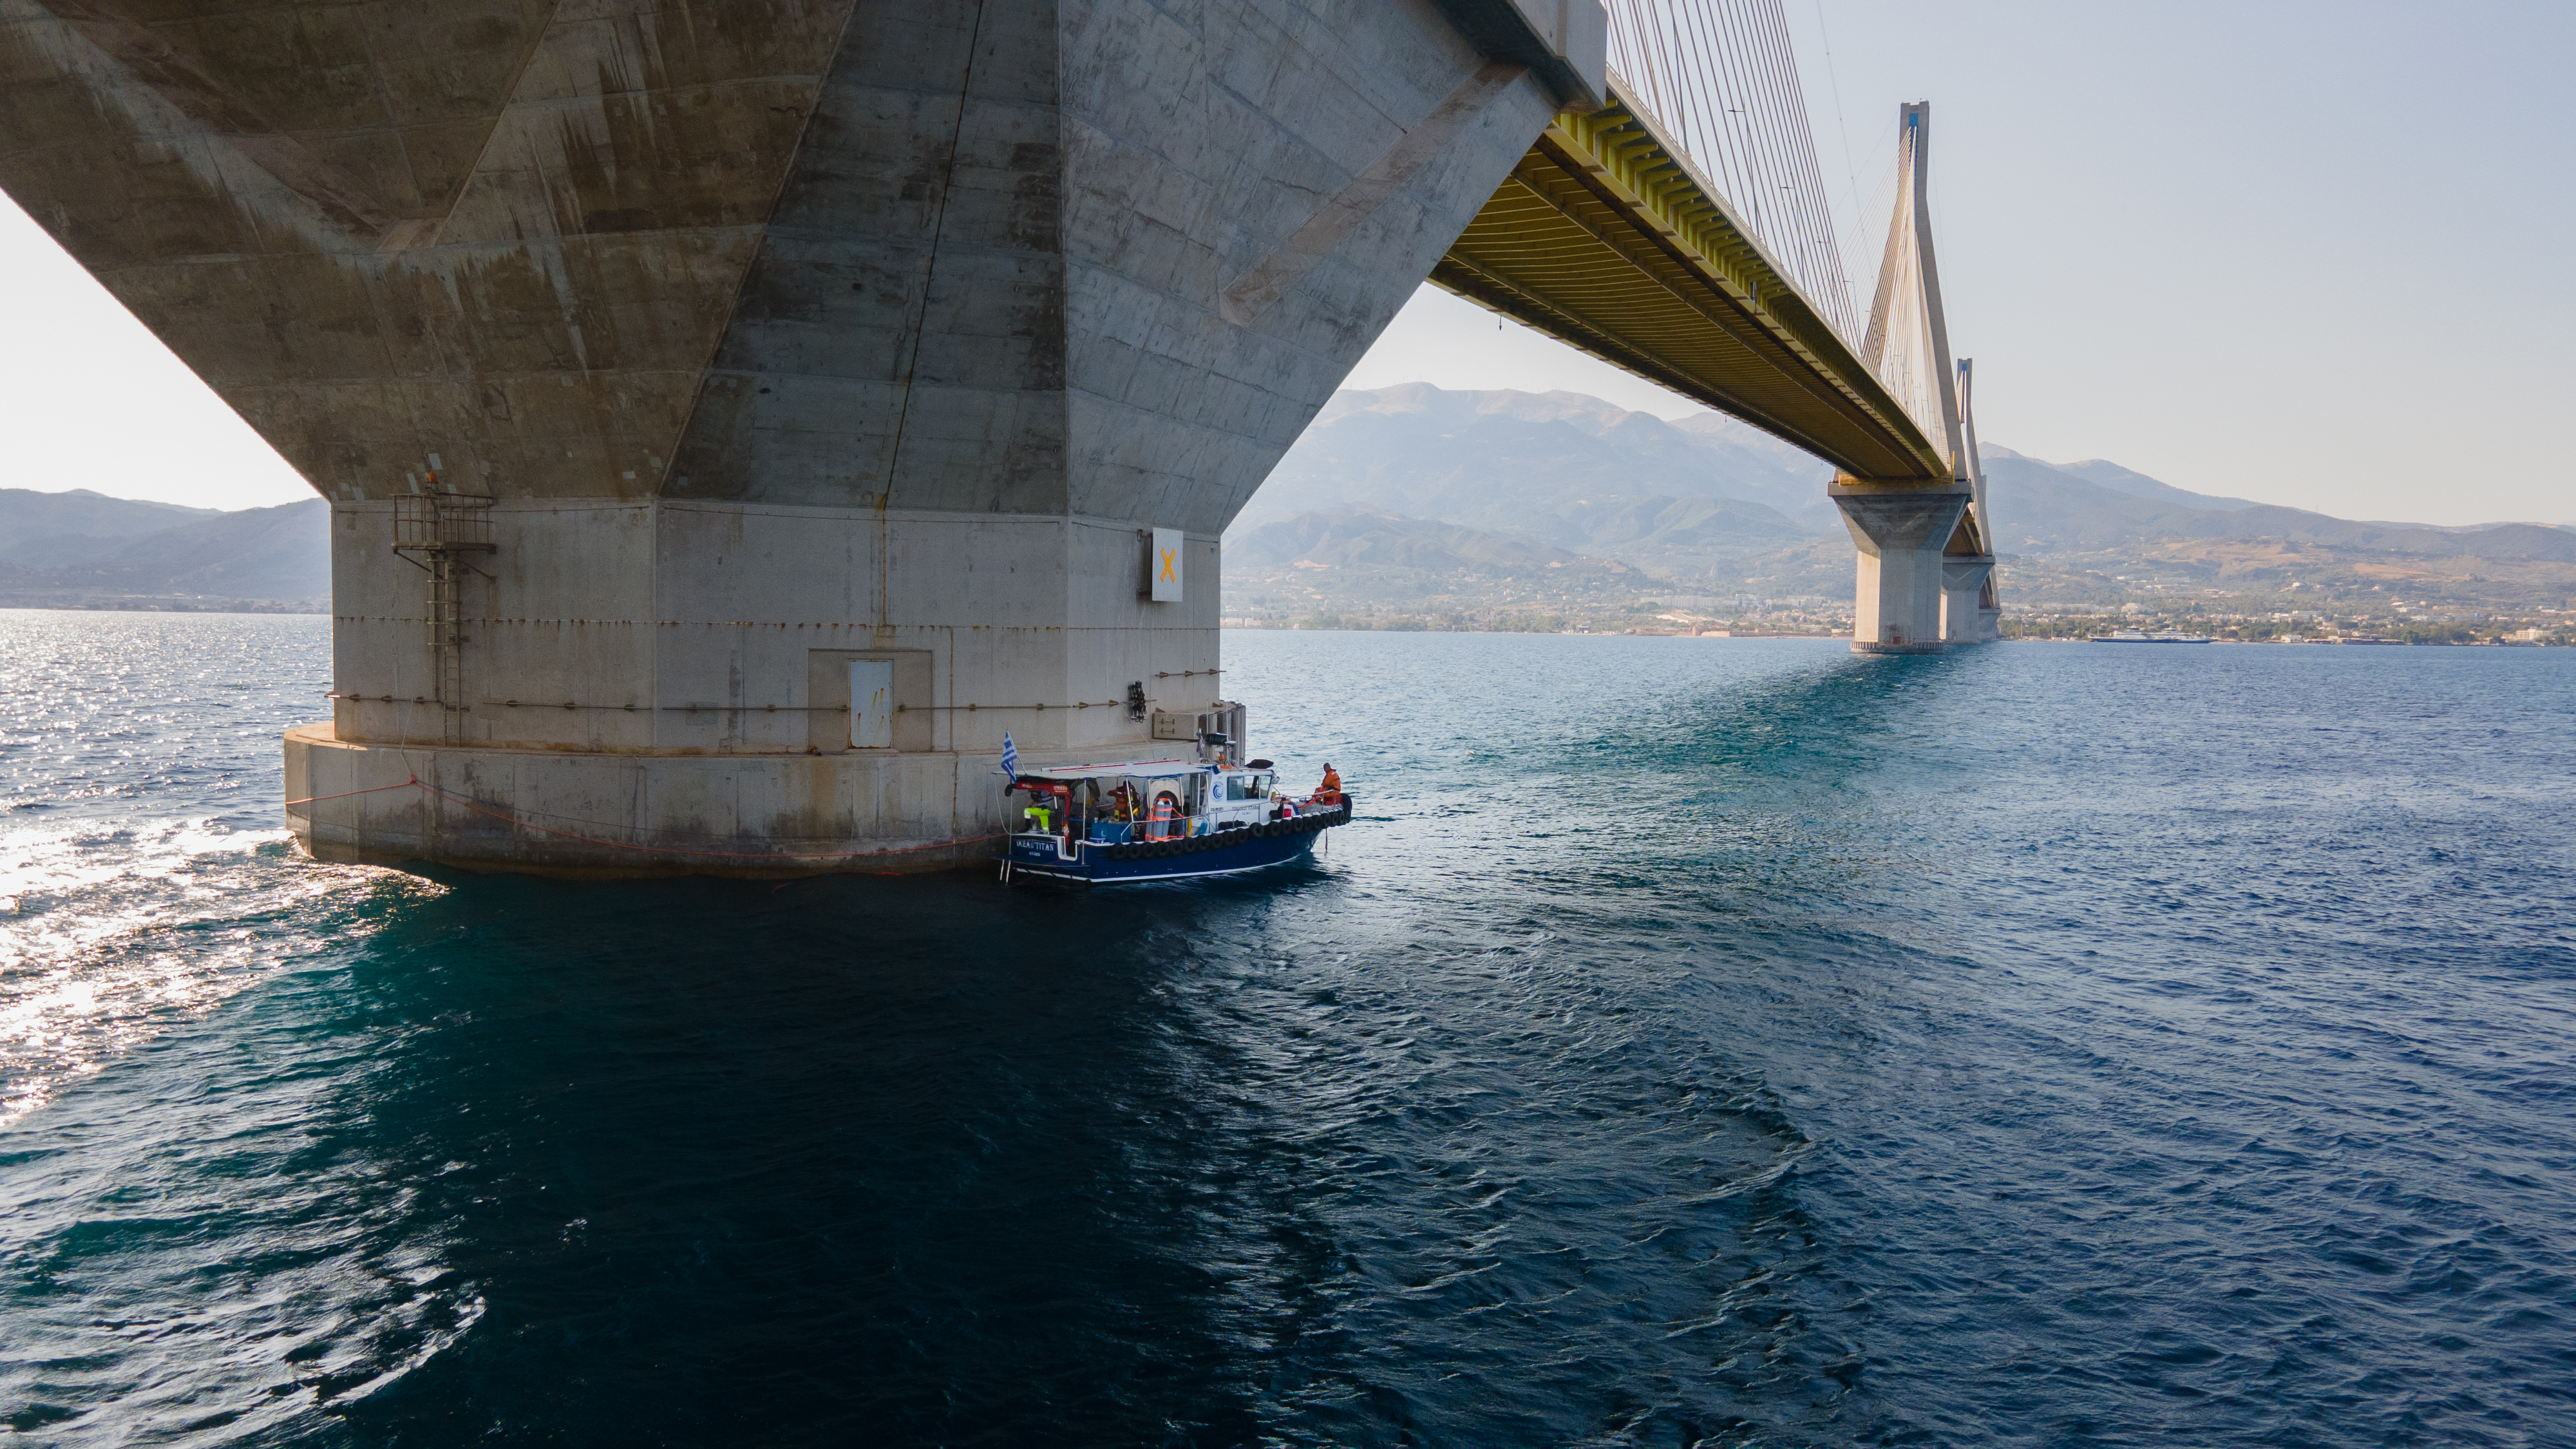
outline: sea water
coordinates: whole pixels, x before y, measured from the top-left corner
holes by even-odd
[[[1834,642],[1394,634],[1229,633],[1224,686],[1293,783],[1337,765],[1360,807],[1316,865],[1238,881],[1075,894],[958,876],[588,884],[311,864],[280,831],[279,732],[326,713],[328,623],[316,618],[0,613],[0,1422],[42,1444],[1790,1445],[1795,1444],[2576,1444],[2576,650],[2001,645],[1948,658],[1856,659]]]

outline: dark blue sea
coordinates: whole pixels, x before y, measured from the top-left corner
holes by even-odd
[[[0,1424],[41,1445],[2576,1445],[2576,650],[2004,645],[1949,659],[1858,659],[1828,641],[1230,633],[1227,693],[1249,703],[1254,747],[1307,784],[1331,759],[1362,806],[1317,865],[1266,879],[1073,895],[957,877],[583,884],[312,865],[280,831],[280,730],[323,714],[328,622],[316,618],[0,613]]]

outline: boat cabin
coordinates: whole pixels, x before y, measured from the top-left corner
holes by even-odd
[[[1036,837],[1053,837],[1065,857],[1073,856],[1078,843],[1116,844],[1139,841],[1187,839],[1251,827],[1296,814],[1295,804],[1277,794],[1277,771],[1268,759],[1232,764],[1173,759],[1055,767],[1017,776],[1011,794],[1028,797],[1013,823],[1014,843]]]

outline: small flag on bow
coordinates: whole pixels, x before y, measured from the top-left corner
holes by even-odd
[[[1019,753],[1010,734],[1006,731],[1004,744],[1000,760],[1001,770],[1016,780]]]

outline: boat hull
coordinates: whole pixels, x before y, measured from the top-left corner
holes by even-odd
[[[1231,876],[1309,859],[1324,830],[1349,821],[1351,808],[1347,801],[1334,809],[1289,820],[1186,839],[1121,843],[1079,842],[1071,859],[1054,836],[1016,836],[1000,861],[1004,880],[1040,879],[1089,885],[1128,884]]]

